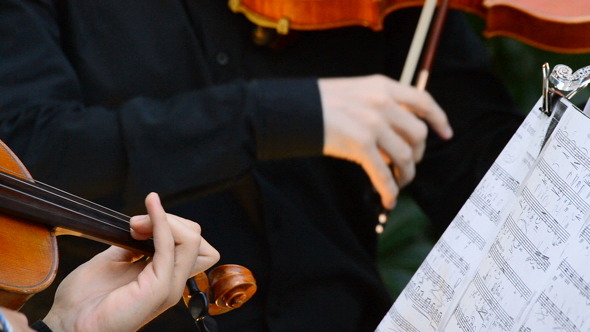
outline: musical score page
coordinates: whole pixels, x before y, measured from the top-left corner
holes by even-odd
[[[536,104],[424,261],[377,328],[376,332],[395,331],[545,331],[549,330],[582,331],[590,330],[590,281],[590,228],[587,224],[590,195],[590,156],[586,147],[590,147],[590,120],[564,98],[555,105],[561,112],[552,111],[562,118],[551,118],[540,111],[541,100]],[[548,140],[546,136],[551,123],[559,121]]]

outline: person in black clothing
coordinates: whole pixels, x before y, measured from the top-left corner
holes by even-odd
[[[100,253],[68,275],[59,286],[53,305],[44,320],[35,322],[31,327],[35,330],[43,332],[72,331],[119,331],[135,331],[164,311],[178,302],[182,295],[187,279],[212,266],[219,258],[219,253],[200,236],[200,227],[194,222],[172,215],[166,214],[156,193],[152,193],[146,197],[146,207],[149,214],[132,217],[130,221],[131,235],[138,240],[153,238],[155,251],[153,257],[139,261],[141,255],[125,249],[113,246]],[[0,331],[5,332],[34,331],[28,327],[28,319],[22,314],[0,306]]]
[[[508,94],[489,69],[487,53],[458,11],[450,13],[426,94],[397,82],[420,9],[401,10],[387,16],[383,32],[359,27],[292,33],[269,47],[252,42],[253,24],[240,14],[232,13],[222,0],[185,1],[127,0],[74,1],[0,0],[0,136],[21,158],[35,178],[120,211],[134,213],[147,191],[159,192],[168,211],[200,222],[205,236],[222,255],[220,263],[242,264],[253,271],[259,287],[257,294],[240,309],[217,317],[220,331],[372,331],[393,302],[375,266],[377,216],[383,207],[392,208],[400,186],[410,183],[408,190],[441,230],[445,228],[522,119]],[[180,305],[146,326],[143,330],[194,330],[194,323]],[[80,242],[60,242],[63,262],[76,266]],[[398,173],[397,184],[386,163],[391,161]],[[67,273],[63,263],[59,272]]]

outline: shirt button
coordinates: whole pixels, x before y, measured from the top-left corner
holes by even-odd
[[[223,66],[227,65],[229,61],[229,57],[227,53],[223,52],[219,52],[216,56],[216,60],[219,65]]]

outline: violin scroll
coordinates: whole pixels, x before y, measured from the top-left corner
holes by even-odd
[[[215,308],[220,314],[240,307],[253,296],[257,289],[256,283],[251,271],[244,267],[239,265],[222,265],[210,272],[209,275],[211,286],[212,299],[214,299]],[[211,311],[212,316],[218,313]]]
[[[240,307],[254,295],[257,289],[255,278],[249,269],[239,265],[228,264],[219,266],[210,271],[207,276],[205,273],[201,273],[194,277],[198,287],[201,291],[208,295],[209,301],[208,311],[211,316],[219,315]],[[184,300],[187,307],[191,296],[185,291]]]

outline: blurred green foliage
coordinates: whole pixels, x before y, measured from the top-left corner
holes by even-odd
[[[428,253],[436,240],[429,219],[412,200],[408,195],[402,193],[398,205],[391,214],[384,232],[381,236],[378,249],[379,267],[383,277],[391,293],[395,297],[399,294]],[[481,37],[491,53],[494,70],[504,82],[523,112],[528,112],[541,95],[542,79],[541,67],[546,61],[552,69],[556,64],[564,64],[570,66],[574,71],[590,64],[590,54],[559,54],[540,50],[513,39],[504,37],[497,37],[486,39]],[[485,23],[478,17],[467,15],[474,30],[481,35]],[[584,105],[589,95],[587,89],[578,94],[573,101],[580,106]]]

